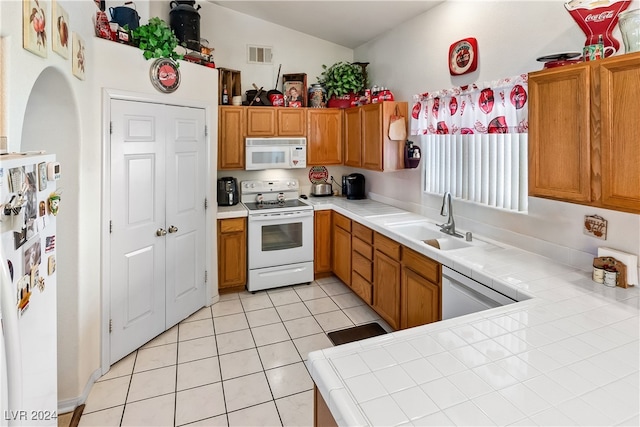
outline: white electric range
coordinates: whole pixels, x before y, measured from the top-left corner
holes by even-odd
[[[248,270],[247,290],[251,292],[313,281],[313,207],[299,198],[299,182],[295,179],[242,181],[240,187],[240,201],[248,210]]]

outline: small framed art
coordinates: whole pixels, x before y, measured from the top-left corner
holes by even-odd
[[[53,19],[52,24],[52,50],[67,60],[69,57],[69,29],[68,25],[69,19],[67,12],[59,4],[57,0],[53,0],[52,5],[52,15]]]
[[[48,18],[44,0],[23,0],[23,48],[43,58],[47,58],[47,22]]]

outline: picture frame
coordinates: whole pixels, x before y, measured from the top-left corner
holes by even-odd
[[[28,51],[43,58],[47,58],[47,24],[48,20],[46,4],[45,0],[23,0],[23,48]]]
[[[52,23],[51,27],[52,39],[52,50],[65,59],[69,59],[69,25],[69,18],[68,14],[63,7],[59,4],[57,0],[52,0]]]
[[[81,80],[85,80],[85,43],[81,36],[76,32],[72,32],[72,74],[76,77]]]
[[[303,82],[299,81],[288,81],[283,83],[284,95],[285,103],[285,107],[292,107],[296,108],[305,106],[304,98],[303,94],[304,94]]]

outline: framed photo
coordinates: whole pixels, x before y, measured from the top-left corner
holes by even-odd
[[[304,107],[304,93],[303,82],[297,81],[288,81],[283,83],[285,104],[285,107]]]
[[[38,191],[42,191],[46,189],[47,187],[47,171],[46,162],[43,162],[38,164]]]
[[[68,28],[69,18],[67,12],[58,4],[57,0],[53,0],[52,5],[52,50],[67,60],[69,57],[69,26]]]
[[[43,58],[47,58],[47,24],[48,18],[46,10],[46,5],[44,0],[23,0],[23,48]]]
[[[81,80],[85,80],[85,44],[83,39],[74,31],[72,34],[72,72],[74,76]]]

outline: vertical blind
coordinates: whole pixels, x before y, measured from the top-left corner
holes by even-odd
[[[412,112],[411,133],[420,137],[423,161],[425,192],[440,194],[449,191],[454,197],[498,208],[520,211],[527,211],[527,160],[528,156],[527,141],[528,121],[527,98],[527,75],[523,75],[481,85],[475,84],[416,96]]]

